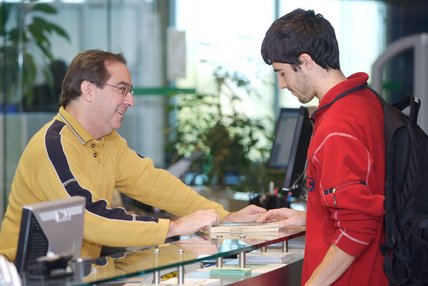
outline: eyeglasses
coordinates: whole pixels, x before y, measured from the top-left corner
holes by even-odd
[[[123,87],[112,85],[105,83],[104,85],[115,88],[120,90],[123,96],[125,97],[129,94],[127,93],[131,93],[132,96],[133,94],[133,90],[132,88],[134,87],[130,86],[129,88],[125,87],[121,86]]]

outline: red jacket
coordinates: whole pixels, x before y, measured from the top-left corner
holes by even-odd
[[[378,99],[369,89],[364,87],[368,79],[368,75],[364,73],[357,73],[334,87],[324,96],[312,117],[314,124],[313,136],[308,151],[308,177],[307,232],[302,283],[305,283],[322,260],[332,243],[348,254],[357,257],[347,271],[333,285],[388,285],[383,269],[383,257],[380,252],[380,245],[384,241],[383,218],[385,163],[383,109]],[[361,89],[332,102],[338,95],[360,85]]]

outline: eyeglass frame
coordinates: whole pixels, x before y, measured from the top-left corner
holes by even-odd
[[[112,87],[118,89],[119,89],[124,97],[125,97],[129,94],[127,93],[131,93],[132,96],[134,92],[133,90],[133,86],[132,85],[129,87],[128,88],[123,86],[118,86],[105,83],[103,84],[106,86]]]

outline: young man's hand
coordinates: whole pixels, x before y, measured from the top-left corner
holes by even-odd
[[[278,209],[272,209],[268,211],[257,220],[257,222],[279,222],[280,229],[281,228],[292,226],[297,227],[301,227],[306,225],[306,212],[288,208],[280,208]]]
[[[226,216],[223,221],[226,222],[254,222],[267,212],[266,209],[254,205],[250,205],[236,212],[233,212]]]

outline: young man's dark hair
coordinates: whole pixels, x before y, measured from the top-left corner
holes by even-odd
[[[328,21],[320,14],[315,14],[313,10],[306,11],[301,9],[297,9],[273,22],[273,23],[267,32],[262,44],[261,53],[264,60],[267,64],[272,64],[272,62],[276,62],[292,64],[295,70],[301,63],[298,57],[303,53],[309,54],[317,64],[325,69],[340,69],[338,44],[336,38],[334,29]]]

